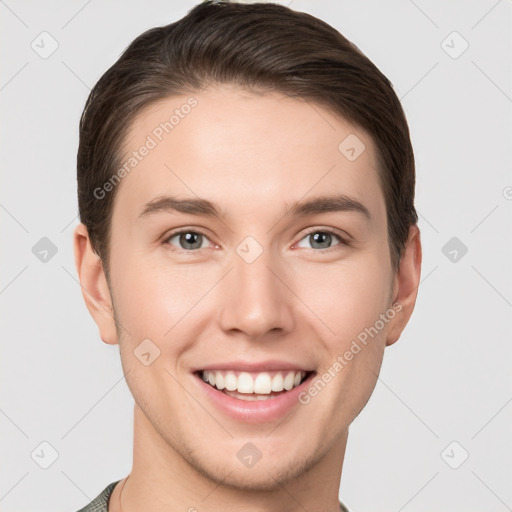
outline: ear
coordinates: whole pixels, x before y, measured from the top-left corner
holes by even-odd
[[[88,233],[87,227],[81,222],[74,230],[73,240],[74,246],[75,263],[82,291],[83,298],[90,313],[98,327],[100,336],[105,343],[112,344],[118,343],[113,312],[112,301],[102,262],[100,258],[93,250]]]
[[[419,228],[415,224],[409,228],[409,234],[405,249],[399,264],[399,268],[394,279],[393,298],[394,296],[393,304],[398,303],[401,308],[391,321],[388,330],[386,340],[386,345],[390,346],[398,340],[403,330],[409,321],[415,305],[420,278],[421,269],[422,253]]]

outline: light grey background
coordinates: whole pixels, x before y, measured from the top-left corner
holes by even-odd
[[[417,163],[417,204],[424,247],[423,272],[415,314],[400,340],[386,351],[380,378],[370,402],[351,427],[340,495],[352,511],[503,511],[512,509],[512,347],[510,336],[512,297],[512,140],[512,0],[448,1],[295,1],[285,3],[326,20],[354,42],[391,80],[408,116]],[[0,83],[2,183],[0,201],[2,248],[0,303],[2,318],[1,459],[0,506],[2,511],[75,511],[91,500],[109,483],[124,477],[131,469],[133,401],[123,377],[117,348],[104,344],[83,302],[74,265],[71,234],[77,223],[76,160],[79,118],[90,88],[136,36],[150,27],[167,24],[184,16],[196,1],[26,1],[0,0],[1,73]],[[43,263],[31,250],[45,236],[58,248],[56,254]],[[46,60],[37,53],[51,49],[51,38],[39,35],[46,30],[59,46]],[[468,248],[465,255],[455,246],[442,247],[454,236]],[[47,470],[39,466],[52,462],[52,449],[41,442],[48,442],[59,455]]]

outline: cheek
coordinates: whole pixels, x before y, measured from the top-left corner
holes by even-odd
[[[191,340],[186,334],[187,322],[192,315],[186,316],[209,287],[199,278],[194,279],[190,271],[184,270],[183,266],[172,266],[164,261],[156,263],[149,258],[140,257],[126,260],[116,267],[116,313],[125,329],[119,341],[121,358],[127,383],[136,401],[147,414],[152,409],[152,416],[161,414],[157,411],[168,409],[171,405],[167,400],[172,396],[175,407],[185,407],[179,385],[175,379],[177,373],[176,362]],[[164,391],[155,393],[151,390]]]
[[[205,296],[218,279],[218,265],[201,265],[171,264],[162,253],[158,258],[145,258],[126,260],[116,267],[115,276],[115,298],[116,312],[125,330],[124,335],[124,343],[134,346],[146,338],[153,340],[162,351],[177,353],[188,340],[183,331],[189,325],[194,313],[201,310]]]
[[[326,404],[336,404],[331,408],[325,406],[324,424],[338,425],[356,417],[368,401],[374,389],[384,353],[386,333],[389,324],[381,321],[381,315],[386,313],[391,306],[388,302],[391,284],[391,275],[387,266],[382,264],[379,258],[374,255],[360,260],[331,267],[328,272],[318,273],[303,280],[303,299],[329,329],[322,328],[321,332],[328,333],[322,337],[323,347],[318,349],[318,353],[324,352],[317,376],[324,384],[318,383],[315,389],[311,389],[311,401],[316,400],[315,396]]]
[[[337,263],[319,264],[317,270],[310,268],[297,269],[293,274],[301,276],[300,280],[295,280],[297,294],[310,311],[309,317],[315,320],[326,334],[324,339],[335,348],[341,348],[357,336],[361,331],[374,325],[380,314],[385,312],[389,306],[388,302],[391,284],[389,269],[378,257],[369,254],[367,258],[349,259]]]

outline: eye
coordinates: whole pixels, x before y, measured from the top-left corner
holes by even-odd
[[[170,235],[165,241],[167,243],[176,247],[171,241],[176,238],[179,244],[180,245],[176,248],[187,251],[192,251],[196,249],[201,249],[209,246],[207,243],[205,247],[203,243],[209,240],[205,235],[199,232],[194,231],[190,230],[181,230],[183,231],[176,232]]]
[[[317,229],[312,230],[299,242],[298,247],[304,247],[300,245],[303,240],[307,240],[311,243],[311,248],[316,249],[320,249],[324,250],[332,248],[333,237],[339,240],[339,244],[334,244],[334,246],[343,244],[347,243],[342,239],[340,235],[336,234],[334,231],[326,229]]]
[[[182,230],[171,234],[171,235],[165,239],[165,243],[184,251],[193,252],[194,250],[201,249],[208,247],[209,238],[201,232],[190,230]],[[312,249],[328,250],[338,245],[349,245],[339,234],[329,229],[320,229],[316,228],[308,233],[301,239],[297,245],[299,247],[304,247],[301,242],[306,239],[310,244]],[[177,238],[178,247],[171,241]],[[333,245],[333,238],[339,241]]]

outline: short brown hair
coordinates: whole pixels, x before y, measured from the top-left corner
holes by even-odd
[[[280,92],[289,96],[313,101],[324,106],[367,131],[372,137],[377,149],[380,182],[386,202],[389,244],[393,268],[397,268],[407,240],[409,229],[418,219],[414,205],[415,167],[408,126],[403,110],[390,82],[362,52],[329,24],[308,14],[278,4],[264,3],[237,3],[226,1],[207,0],[194,7],[185,17],[174,23],[148,30],[137,37],[99,80],[91,91],[80,120],[80,137],[77,158],[78,201],[80,218],[87,228],[93,248],[101,259],[108,278],[109,271],[109,238],[114,200],[118,186],[100,200],[94,192],[108,181],[121,165],[123,143],[130,125],[142,110],[161,99],[203,89],[210,84],[233,84],[254,89]]]

